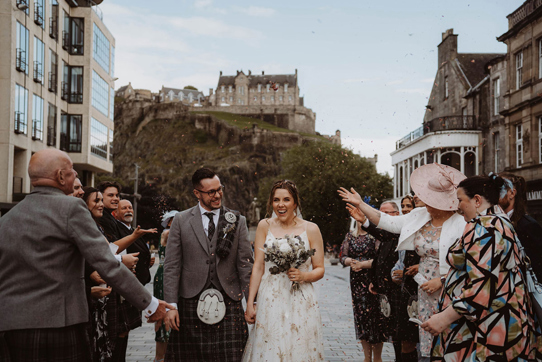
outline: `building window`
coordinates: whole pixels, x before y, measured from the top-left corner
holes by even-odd
[[[44,29],[44,20],[45,16],[44,11],[44,5],[43,7],[44,0],[34,0],[34,22],[38,25]]]
[[[281,96],[283,95],[279,96],[279,102],[281,102],[282,104],[283,100],[283,96]]]
[[[238,92],[242,95],[244,95],[244,86],[239,86],[238,88]]]
[[[43,98],[40,97],[34,94],[33,97],[33,104],[32,127],[32,140],[42,140],[43,126],[43,115],[44,111],[43,104]]]
[[[499,160],[500,146],[499,134],[500,133],[496,132],[493,134],[494,152],[494,172],[497,173],[498,171]]]
[[[538,43],[539,47],[539,79],[542,78],[542,39],[539,39]]]
[[[221,86],[221,91],[222,93],[225,92],[225,86]]]
[[[84,49],[84,18],[72,18],[64,11],[64,28],[62,36],[62,45],[65,50],[67,50],[70,55],[83,55]]]
[[[93,33],[94,37],[93,42],[93,57],[100,66],[109,74],[110,70],[109,66],[110,60],[110,43],[105,35],[97,25],[95,22],[93,25]]]
[[[257,86],[258,92],[261,92],[261,84],[258,84]]]
[[[114,106],[115,100],[114,102],[115,97],[115,93],[114,88],[111,87],[110,90],[110,94],[109,113],[109,117],[113,122],[114,118]]]
[[[539,142],[539,163],[542,163],[542,117],[538,117],[538,121],[539,136],[538,134]]]
[[[266,99],[265,96],[262,96],[262,101],[263,103]]]
[[[65,62],[64,64],[64,72],[63,70],[64,80],[62,86],[62,99],[68,100],[68,103],[74,103],[79,104],[83,103],[83,67],[68,66]]]
[[[115,48],[113,45],[111,48],[111,61],[110,74],[112,78],[114,78],[114,74],[115,60]]]
[[[522,51],[518,53],[517,53],[515,57],[516,73],[516,89],[519,89],[523,83],[522,79],[523,59],[523,53]]]
[[[500,100],[500,78],[498,78],[493,81],[494,102],[494,114],[495,116],[499,115],[500,105],[499,98]]]
[[[113,141],[114,131],[111,129],[109,129],[109,160],[112,164],[113,160]]]
[[[232,91],[232,87],[230,84],[229,89],[229,93],[233,92]]]
[[[56,141],[57,119],[57,107],[49,102],[48,106],[47,129],[47,145],[50,146],[55,146],[56,148]]]
[[[288,90],[288,83],[285,83],[284,86],[284,92],[287,92]]]
[[[293,96],[289,95],[289,103],[293,102],[292,101],[292,97]]]
[[[60,150],[68,152],[81,152],[82,130],[82,115],[74,115],[62,113],[61,118],[61,131]]]
[[[273,94],[271,97],[271,102],[273,102],[274,104],[275,98]]]
[[[221,98],[221,102],[224,103],[225,102],[225,98],[223,95]]]
[[[446,100],[449,96],[449,89],[448,78],[446,75],[445,80],[445,98]]]
[[[269,92],[270,90],[270,84],[267,84],[266,87],[266,91]]]
[[[178,95],[178,99],[182,102],[184,97],[183,98],[183,93],[181,90]]]
[[[33,78],[35,82],[39,83],[43,83],[43,76],[44,54],[44,43],[38,38],[34,36],[34,59]]]
[[[233,98],[231,95],[229,98],[229,102],[232,103],[233,103]]]
[[[107,83],[104,79],[100,77],[97,72],[93,70],[92,85],[92,106],[103,114],[107,117],[108,115],[109,92],[109,87]]]
[[[57,92],[57,87],[58,81],[57,77],[58,69],[58,57],[56,53],[50,49],[49,48],[50,69],[48,79],[48,90],[56,94]]]
[[[51,0],[50,3],[50,10],[51,16],[49,19],[49,33],[50,37],[54,39],[58,42],[58,22],[59,8],[57,0]]]
[[[17,36],[16,42],[17,46],[16,51],[16,69],[21,72],[28,74],[28,66],[29,44],[29,32],[27,28],[21,24],[22,23],[17,22],[17,31],[16,38]]]
[[[28,98],[28,90],[20,85],[16,84],[15,93],[15,119],[14,117],[15,124],[15,128],[14,126],[15,133],[23,134],[27,134],[27,120]]]
[[[193,101],[193,94],[190,92],[188,96],[189,103],[192,103]]]
[[[517,168],[521,167],[523,163],[523,133],[522,126],[523,125],[519,124],[516,127],[516,154]]]
[[[91,153],[96,156],[107,159],[107,152],[108,130],[107,126],[106,126],[94,118],[92,116],[91,123],[90,141],[91,145]]]
[[[239,104],[241,104],[241,99],[238,99],[237,102]]]

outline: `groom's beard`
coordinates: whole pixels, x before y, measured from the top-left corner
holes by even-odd
[[[210,199],[206,200],[205,200],[202,198],[199,199],[199,200],[202,205],[203,206],[208,209],[211,210],[219,209],[221,206],[221,204],[222,196],[218,197],[214,197]]]

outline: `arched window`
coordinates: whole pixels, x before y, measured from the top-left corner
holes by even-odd
[[[477,175],[476,174],[476,156],[474,152],[466,152],[464,155],[464,172],[465,176],[469,177]]]
[[[441,164],[447,165],[453,167],[458,170],[461,170],[461,157],[459,153],[452,151],[448,152],[446,152],[441,155]]]

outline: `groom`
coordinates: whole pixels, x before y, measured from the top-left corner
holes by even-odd
[[[172,328],[166,355],[166,361],[241,361],[248,334],[241,302],[243,295],[248,296],[248,288],[253,262],[252,250],[247,237],[248,233],[245,217],[223,206],[222,201],[224,189],[217,174],[206,168],[196,170],[192,178],[193,192],[199,201],[197,205],[176,215],[170,229],[164,267],[164,292],[165,300],[177,305],[177,310],[167,311],[166,326]],[[207,303],[221,299],[223,303],[215,308],[216,304],[212,304],[211,319],[206,321],[204,313],[198,313],[198,307],[209,310]],[[226,310],[223,320],[215,315],[214,311],[222,307]],[[222,295],[202,301],[208,293]]]

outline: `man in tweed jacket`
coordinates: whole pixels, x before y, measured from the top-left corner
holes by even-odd
[[[108,244],[96,226],[83,200],[65,196],[73,193],[74,178],[78,175],[73,168],[73,163],[66,153],[52,148],[36,152],[31,158],[28,171],[34,190],[0,220],[0,360],[25,361],[87,361],[90,355],[89,344],[85,328],[89,315],[86,297],[84,277],[84,265],[85,259],[97,270],[104,280],[135,306],[150,316],[149,321],[163,320],[167,304],[151,296],[130,271],[111,254]]]
[[[248,295],[248,288],[253,262],[252,250],[247,237],[248,233],[245,217],[234,211],[226,208],[222,205],[223,187],[218,176],[211,170],[203,168],[196,171],[192,178],[194,193],[198,200],[198,205],[175,215],[169,235],[164,268],[164,299],[171,304],[178,303],[178,310],[168,310],[165,324],[173,329],[167,348],[166,361],[241,361],[248,334],[241,301],[244,295]],[[199,320],[196,310],[200,294],[210,288],[217,289],[222,293],[226,307],[226,315],[219,323],[208,325]]]

